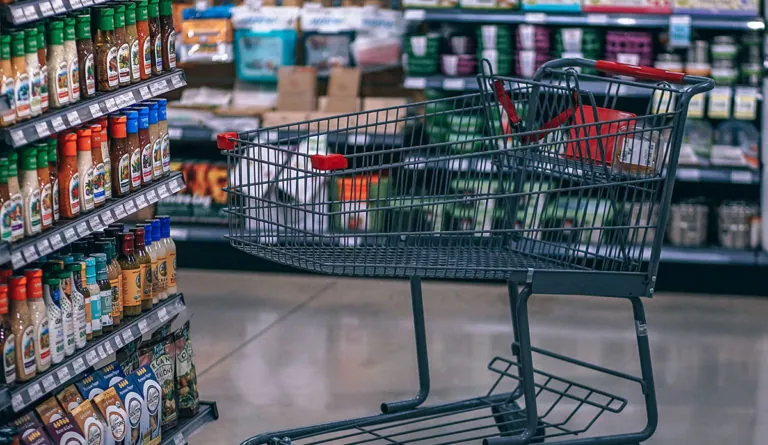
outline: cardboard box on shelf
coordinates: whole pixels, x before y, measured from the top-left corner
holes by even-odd
[[[318,111],[323,112],[332,112],[327,107],[329,100],[328,96],[319,96],[318,99]],[[353,112],[360,111],[362,102],[362,98],[356,97],[354,108],[350,111],[340,112],[342,113],[349,112]],[[335,113],[338,114],[340,113]]]
[[[337,67],[333,67],[330,71],[327,96],[328,100],[324,111],[342,113],[353,112],[357,110],[357,104],[360,86],[361,71],[357,68]]]
[[[302,67],[293,66],[289,67],[281,67],[278,71],[278,96],[276,110],[281,111],[311,111],[315,109],[317,80],[317,75],[315,67]]]

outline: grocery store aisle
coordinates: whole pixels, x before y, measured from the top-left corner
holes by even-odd
[[[417,386],[408,287],[405,281],[359,280],[320,276],[200,272],[181,271],[180,284],[191,312],[193,343],[202,399],[218,401],[221,418],[192,437],[191,444],[236,444],[261,432],[375,413],[381,401],[410,397]],[[662,421],[652,444],[758,445],[768,436],[768,322],[768,300],[688,295],[661,295],[646,304]],[[508,353],[511,330],[504,286],[451,283],[426,283],[424,292],[432,376],[431,401],[442,401],[485,394],[493,377],[485,367],[491,357]],[[632,320],[626,301],[580,297],[534,297],[531,308],[534,344],[586,360],[638,375]],[[603,418],[594,427],[601,432],[642,428],[645,421],[637,387],[583,370],[539,360],[547,369],[628,398],[630,403],[619,417]]]

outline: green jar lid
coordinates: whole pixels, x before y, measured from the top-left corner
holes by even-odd
[[[0,184],[7,184],[8,180],[9,161],[7,158],[3,157],[4,158],[0,158]]]
[[[75,40],[75,27],[76,21],[74,17],[68,17],[64,19],[64,41],[70,41]]]
[[[79,15],[76,19],[76,38],[79,40],[88,39],[92,39],[91,32],[91,21],[90,16],[86,15]]]
[[[10,177],[14,177],[18,176],[18,154],[15,152],[11,152],[8,156],[9,161],[8,176]]]
[[[149,18],[155,18],[159,17],[159,4],[158,0],[149,0],[148,5],[148,14]]]
[[[128,3],[126,8],[125,19],[126,25],[134,25],[136,22],[137,11],[137,7],[135,2]]]
[[[61,20],[51,21],[48,28],[48,33],[49,43],[52,45],[62,45],[64,39],[63,34],[64,24]]]
[[[37,153],[37,163],[38,167],[47,167],[48,161],[48,146],[46,142],[45,142],[35,144],[36,149]]]
[[[114,12],[113,8],[106,7],[99,10],[99,29],[103,31],[113,31],[115,27]]]
[[[11,39],[10,35],[0,35],[0,60],[9,60],[11,56]]]
[[[48,162],[56,162],[57,160],[57,142],[56,138],[50,138],[47,145],[48,147]]]
[[[26,54],[31,54],[37,52],[37,28],[31,28],[24,31],[25,41],[25,50]]]
[[[172,1],[170,0],[160,0],[159,3],[159,12],[161,16],[172,16],[173,12],[172,7]]]
[[[37,44],[38,50],[41,48],[46,48],[46,40],[45,25],[44,23],[40,23],[37,27]]]
[[[37,151],[36,147],[32,146],[28,146],[22,149],[21,158],[21,170],[37,170]]]
[[[136,17],[137,21],[148,21],[148,0],[141,0],[136,3]]]
[[[115,28],[121,28],[125,27],[125,15],[126,9],[124,4],[118,4],[114,9],[115,24]]]
[[[19,31],[12,33],[11,38],[12,39],[11,44],[11,49],[12,57],[22,57],[25,55],[24,36],[24,31]]]

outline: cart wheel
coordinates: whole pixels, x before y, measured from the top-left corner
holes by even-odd
[[[506,436],[513,435],[523,429],[524,429],[527,421],[524,410],[514,401],[510,401],[502,404],[492,406],[491,409],[498,428],[502,436]],[[546,431],[543,423],[539,421],[535,436],[531,443],[543,443]]]

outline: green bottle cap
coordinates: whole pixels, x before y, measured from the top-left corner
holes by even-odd
[[[158,0],[149,0],[148,5],[148,14],[149,18],[155,18],[159,17],[159,4]]]
[[[36,149],[37,153],[37,166],[40,168],[47,167],[48,163],[48,147],[47,143],[43,142],[44,143],[39,143],[35,144]]]
[[[38,50],[42,48],[46,48],[46,42],[45,25],[41,22],[37,27],[37,46]]]
[[[15,152],[11,152],[8,156],[9,161],[8,174],[9,178],[18,176],[18,154]]]
[[[36,147],[32,146],[28,146],[22,150],[21,159],[21,170],[37,170],[37,161],[36,157],[37,155],[37,151]]]
[[[32,28],[24,31],[25,41],[25,50],[26,54],[31,54],[37,52],[37,29]]]
[[[7,184],[8,180],[8,178],[9,160],[7,158],[3,157],[4,158],[0,158],[0,184]]]
[[[113,8],[106,7],[99,10],[99,29],[103,31],[113,31],[115,27],[114,12]]]
[[[132,25],[136,24],[137,6],[135,2],[131,2],[127,4],[125,18],[126,25]]]
[[[86,15],[80,15],[76,17],[76,38],[79,40],[88,39],[89,41],[92,37],[91,32],[91,21],[90,16]]]
[[[115,24],[115,28],[121,28],[125,27],[125,13],[126,9],[124,4],[118,4],[114,9]]]
[[[66,17],[64,20],[64,41],[70,41],[75,40],[75,27],[76,21],[74,17]]]
[[[47,145],[48,147],[48,162],[56,162],[57,160],[57,139],[55,138],[50,138]]]
[[[160,0],[159,5],[159,12],[161,16],[172,16],[173,14],[172,5],[172,1],[170,0]]]
[[[52,45],[62,45],[64,39],[63,34],[64,24],[61,20],[51,21],[48,28],[48,33],[49,43]]]
[[[11,54],[11,35],[2,35],[0,38],[0,59],[5,60],[10,60]]]
[[[148,0],[141,0],[136,3],[136,17],[137,21],[148,21]]]
[[[12,57],[22,57],[25,55],[24,36],[24,31],[18,31],[11,34],[11,49]]]

